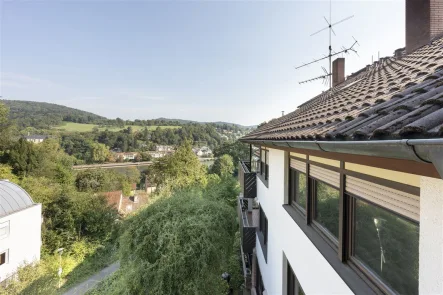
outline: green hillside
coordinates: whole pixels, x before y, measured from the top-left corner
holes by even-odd
[[[64,121],[79,123],[92,123],[96,124],[107,119],[92,113],[55,104],[41,102],[8,100],[0,100],[0,101],[10,108],[9,119],[14,120],[19,128],[32,127],[40,129],[46,129],[55,126],[62,125]]]

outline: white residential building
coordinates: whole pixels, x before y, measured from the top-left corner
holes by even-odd
[[[280,295],[321,294],[443,294],[443,34],[443,1],[424,1],[406,0],[406,49],[397,51],[397,56],[382,59],[344,79],[344,58],[334,60],[332,77],[333,89],[322,93],[302,105],[295,111],[269,122],[241,139],[245,143],[259,147],[259,162],[241,161],[239,168],[239,180],[243,189],[238,201],[238,207],[245,286],[254,294]],[[417,26],[423,26],[421,31],[427,34],[418,34]]]
[[[40,260],[41,236],[41,224],[42,220],[41,209],[41,204],[35,204],[27,192],[17,185],[5,180],[0,180],[0,282],[10,278],[16,271],[19,266]]]
[[[212,150],[208,147],[204,146],[200,148],[197,148],[193,149],[195,153],[198,157],[208,157],[212,156]]]
[[[29,142],[32,142],[37,144],[40,143],[41,143],[49,137],[45,135],[29,135],[23,137]]]

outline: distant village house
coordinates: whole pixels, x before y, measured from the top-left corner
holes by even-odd
[[[37,144],[42,142],[48,138],[48,136],[46,135],[29,135],[29,134],[26,136],[24,136],[24,139],[26,139],[26,141],[35,143]]]

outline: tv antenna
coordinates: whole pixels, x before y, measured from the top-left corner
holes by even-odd
[[[303,81],[299,82],[299,84],[303,84],[311,82],[317,80],[321,79],[323,80],[323,84],[326,85],[328,80],[328,76],[329,78],[332,74],[327,72],[327,71],[323,66],[322,68],[324,72],[324,75],[323,75],[313,78]]]
[[[301,66],[295,67],[295,70],[320,61],[329,58],[329,72],[326,72],[324,75],[304,81],[300,82],[299,84],[305,83],[320,79],[325,79],[329,76],[329,88],[332,88],[332,57],[339,54],[344,53],[348,53],[351,51],[357,53],[353,46],[359,43],[355,39],[353,45],[347,48],[342,47],[340,52],[336,52],[332,50],[332,34],[336,35],[335,31],[334,31],[333,27],[354,17],[354,15],[349,16],[339,21],[332,23],[332,0],[330,0],[329,15],[329,21],[324,16],[327,26],[311,34],[310,36],[313,36],[319,33],[329,29],[329,46],[328,48],[329,54],[319,59],[315,59],[311,62],[302,64]],[[324,71],[326,70],[322,67]]]

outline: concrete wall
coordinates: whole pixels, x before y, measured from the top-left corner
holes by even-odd
[[[306,294],[353,294],[352,292],[317,249],[293,220],[282,206],[285,201],[285,190],[287,179],[286,175],[285,163],[286,153],[280,150],[270,149],[269,160],[270,169],[269,176],[269,189],[258,178],[257,183],[257,189],[258,199],[268,219],[268,251],[267,262],[266,264],[260,244],[257,238],[257,257],[266,290],[268,295],[273,295],[282,294],[283,286],[283,252],[285,254]]]
[[[419,294],[443,294],[443,180],[425,177],[421,177],[420,202],[420,233],[419,256]]]
[[[0,224],[9,221],[9,236],[0,240],[0,253],[9,250],[9,260],[7,263],[0,266],[0,282],[7,278],[16,271],[17,267],[22,265],[26,262],[32,262],[40,259],[41,237],[41,204],[36,204],[36,205],[9,215],[0,218]]]

